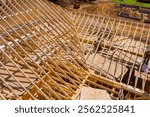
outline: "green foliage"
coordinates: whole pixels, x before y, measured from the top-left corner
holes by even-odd
[[[146,8],[150,8],[150,0],[112,0],[115,2],[121,4],[131,5],[136,6],[140,6]]]

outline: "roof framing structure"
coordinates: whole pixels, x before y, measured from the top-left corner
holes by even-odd
[[[113,99],[150,99],[150,81],[149,74],[141,72],[140,70],[146,47],[149,43],[149,26],[142,24],[109,18],[107,18],[95,15],[71,11],[68,11],[46,0],[0,0],[0,76],[0,99],[13,100],[15,99],[20,100],[71,100],[80,99],[80,95],[82,92],[82,86],[87,86],[99,89],[103,89],[108,91]]]
[[[145,52],[147,47],[150,43],[149,41],[150,37],[150,25],[134,22],[130,22],[128,21],[105,17],[97,15],[71,11],[72,17],[76,27],[78,36],[79,36],[81,43],[84,52],[85,58],[90,69],[90,72],[106,78],[112,80],[112,82],[117,82],[121,84],[125,85],[125,87],[129,87],[135,91],[146,92],[147,96],[150,92],[150,79],[149,70],[147,73],[143,72],[141,72],[142,64],[143,66],[144,54]],[[129,92],[124,91],[120,91],[124,94],[121,95],[127,95]],[[136,98],[136,94],[135,97],[132,98]]]

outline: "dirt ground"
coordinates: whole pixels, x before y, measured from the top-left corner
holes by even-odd
[[[100,15],[105,17],[109,17],[125,20],[137,22],[141,22],[139,21],[133,20],[131,19],[118,16],[118,14],[120,10],[120,8],[118,8],[118,4],[115,3],[111,1],[104,2],[94,1],[96,2],[83,3],[81,4],[80,9],[77,9],[80,11],[92,14],[95,14]],[[70,7],[73,8],[73,6]]]
[[[88,13],[96,14],[104,16],[115,17],[117,16],[117,12],[119,12],[119,9],[118,9],[116,4],[112,2],[97,2],[95,3],[83,4],[81,5],[81,9],[79,10],[82,10]]]

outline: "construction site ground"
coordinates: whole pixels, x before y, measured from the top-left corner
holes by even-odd
[[[123,20],[125,20],[129,21],[142,23],[142,21],[139,21],[131,19],[118,16],[118,14],[120,10],[120,8],[119,8],[117,3],[115,3],[110,0],[98,0],[94,1],[85,3],[81,3],[80,9],[78,9],[79,11],[91,14],[100,15],[100,16],[109,17],[115,18]],[[73,5],[70,6],[72,10],[73,6]],[[147,25],[149,25],[148,23]]]

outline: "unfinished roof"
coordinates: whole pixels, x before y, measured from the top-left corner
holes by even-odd
[[[30,2],[27,0],[23,1],[21,0],[19,1],[5,2],[1,0],[1,4],[0,11],[1,9],[0,22],[0,55],[1,53],[0,64],[1,98],[6,99],[67,99],[71,99],[71,96],[75,91],[82,80],[84,75],[84,69],[87,69],[83,55],[81,50],[80,43],[75,31],[66,11],[59,7],[47,1],[31,0]],[[80,70],[82,72],[75,73]]]
[[[1,4],[0,9],[0,61],[0,99],[52,99],[79,99],[80,95],[82,95],[82,87],[88,86],[93,88],[89,88],[98,92],[102,89],[107,91],[113,99],[142,99],[149,98],[150,88],[149,75],[140,71],[146,46],[149,44],[149,26],[145,25],[108,18],[104,18],[96,15],[84,14],[77,12],[69,12],[62,8],[46,0],[12,0],[14,1],[8,0],[6,1],[0,0]]]
[[[143,64],[144,58],[144,54],[146,50],[146,48],[150,43],[149,38],[150,40],[150,27],[148,24],[144,24],[125,21],[126,20],[121,20],[110,18],[108,18],[96,15],[89,14],[78,12],[71,12],[73,17],[78,34],[84,49],[83,49],[85,56],[86,61],[90,68],[90,71],[95,73],[100,76],[110,79],[117,82],[123,83],[130,87],[130,86],[134,88],[134,90],[139,90],[143,92],[147,92],[150,93],[150,79],[149,70],[147,73],[143,72],[141,72],[141,68]],[[150,68],[150,65],[147,66]]]

